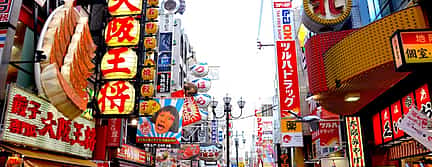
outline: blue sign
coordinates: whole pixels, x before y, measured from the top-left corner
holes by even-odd
[[[216,143],[217,141],[217,131],[218,129],[217,124],[217,120],[212,120],[211,135],[212,143]]]
[[[172,32],[169,32],[165,33],[160,33],[159,40],[159,52],[169,51],[170,53],[172,50]]]
[[[160,52],[158,59],[157,68],[158,72],[170,72],[171,70],[171,52],[162,52],[161,54]]]
[[[223,141],[223,134],[222,130],[219,130],[218,133],[218,141],[221,142]]]

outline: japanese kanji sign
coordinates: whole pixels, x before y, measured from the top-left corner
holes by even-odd
[[[395,66],[396,70],[401,71],[409,71],[409,69],[419,68],[419,65],[423,65],[432,63],[432,31],[417,30],[401,31],[397,30],[391,38],[391,41]]]
[[[360,117],[346,117],[347,137],[348,141],[349,153],[349,157],[350,167],[365,167],[365,163],[364,158],[365,156],[363,150],[362,131],[361,133]]]
[[[402,120],[400,124],[400,128],[406,133],[412,137],[417,141],[423,145],[430,150],[432,150],[432,134],[430,131],[431,127],[430,126],[430,117],[418,110],[415,107],[411,107],[409,112],[408,113]]]
[[[297,69],[296,50],[295,41],[276,41],[277,54],[278,74],[279,86],[280,106],[281,118],[292,117],[290,118],[295,118],[289,111],[301,116],[300,107],[299,89]]]
[[[130,17],[116,17],[111,20],[107,25],[106,29],[105,30],[105,42],[106,42],[108,46],[124,46],[137,45],[139,40],[140,29],[140,25],[138,20],[136,20],[132,17],[128,16]]]
[[[13,4],[13,0],[4,0],[0,1],[0,22],[8,22],[9,20],[9,16],[12,10],[11,9]]]
[[[108,3],[108,9],[109,13],[113,16],[120,15],[124,15],[141,14],[142,10],[142,0],[109,0]]]
[[[105,79],[129,79],[133,78],[136,74],[137,70],[137,63],[138,59],[136,53],[129,48],[125,47],[117,47],[119,48],[114,48],[109,50],[104,56],[102,59],[101,64],[101,71]]]
[[[20,89],[13,85],[11,85],[9,92],[4,120],[4,130],[0,137],[2,141],[22,144],[30,146],[57,152],[67,153],[88,158],[92,157],[92,154],[96,140],[95,123],[80,117],[70,120],[57,110],[53,105],[48,102]]]
[[[111,81],[102,86],[102,87],[98,95],[98,103],[99,109],[101,114],[130,114],[133,112],[135,92],[133,85],[126,81]]]
[[[319,124],[319,130],[320,146],[325,147],[333,146],[337,146],[340,144],[339,139],[340,141],[339,134],[339,121],[320,121]]]

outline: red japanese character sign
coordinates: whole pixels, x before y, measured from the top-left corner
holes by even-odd
[[[9,91],[8,101],[6,109],[4,132],[1,137],[2,141],[22,144],[47,150],[72,154],[89,158],[92,154],[96,140],[95,139],[95,123],[81,117],[78,117],[73,120],[70,120],[61,113],[50,103],[20,89],[12,85]],[[72,147],[75,149],[70,149]]]
[[[294,117],[289,111],[293,112],[299,115],[301,114],[300,110],[299,87],[297,69],[297,64],[295,47],[295,41],[276,41],[277,53],[278,75],[279,85],[280,109],[281,114],[281,118],[288,117]]]
[[[126,15],[141,14],[142,8],[142,0],[109,0],[108,3],[108,9],[109,13],[113,16],[120,15]]]
[[[145,97],[152,97],[154,93],[154,88],[153,84],[145,84],[141,86],[141,95]]]
[[[158,27],[158,26],[157,22],[147,22],[145,25],[145,32],[148,34],[153,34],[157,33]]]
[[[131,114],[133,111],[135,96],[135,90],[133,86],[129,82],[125,81],[111,81],[107,83],[101,88],[101,89],[98,96],[98,104],[101,114]]]
[[[132,17],[116,17],[111,20],[108,24],[105,30],[105,42],[106,42],[108,46],[112,46],[137,45],[139,40],[140,25],[138,20],[136,20]]]
[[[102,59],[101,64],[101,71],[105,79],[129,79],[133,78],[136,74],[137,70],[137,58],[138,60],[136,53],[129,48],[123,47],[119,47],[121,48],[115,48],[111,49],[106,53]]]
[[[157,12],[159,12],[158,9],[154,8],[148,8],[146,12],[146,15],[149,20],[155,19],[157,18],[159,13]]]
[[[146,49],[154,49],[156,47],[157,43],[156,38],[154,37],[146,37],[144,40],[144,45]]]
[[[201,115],[197,104],[193,97],[187,97],[186,99],[185,97],[183,116],[183,126],[186,126],[197,122],[201,120]]]

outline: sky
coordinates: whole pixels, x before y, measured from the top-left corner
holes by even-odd
[[[219,103],[217,110],[221,116],[223,112],[223,103],[222,99],[227,93],[232,97],[233,115],[237,116],[240,112],[237,102],[241,96],[246,102],[245,108],[242,111],[243,116],[253,115],[255,108],[259,107],[261,103],[271,104],[271,98],[276,94],[274,81],[276,68],[275,61],[274,47],[265,47],[261,50],[257,50],[257,42],[261,0],[220,0],[216,1],[202,0],[186,0],[186,9],[182,19],[182,25],[196,53],[198,62],[206,62],[211,66],[220,66],[219,71],[219,80],[213,80],[211,87],[208,93],[216,99]],[[260,35],[259,39],[264,44],[273,44],[273,34],[271,1],[264,0],[263,7],[263,11]],[[248,119],[236,120],[233,123],[234,129],[240,132],[245,130],[247,141],[246,145],[242,147],[247,150],[251,141],[252,130],[251,126],[254,122],[253,117]]]

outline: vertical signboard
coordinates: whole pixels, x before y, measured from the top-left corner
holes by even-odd
[[[107,136],[108,136],[107,142],[107,146],[110,147],[119,147],[121,143],[121,138],[123,131],[122,124],[123,120],[120,118],[115,118],[113,119],[108,119],[108,132]]]
[[[346,117],[346,123],[347,135],[348,143],[349,151],[348,149],[349,155],[349,157],[350,167],[365,167],[365,162],[364,158],[365,156],[363,150],[363,145],[361,128],[360,117]]]
[[[339,145],[339,121],[321,121],[323,122],[319,122],[320,144],[320,146],[324,147],[328,147],[335,146]]]
[[[217,133],[218,128],[218,124],[217,120],[212,120],[211,123],[211,139],[213,144],[217,143],[217,135],[218,131]]]
[[[402,112],[400,99],[392,104],[390,108],[391,116],[392,120],[393,132],[394,139],[396,139],[402,137],[404,134],[402,130],[400,130],[399,125],[402,119]]]
[[[384,143],[392,140],[393,136],[393,130],[391,121],[390,116],[389,108],[387,107],[381,111],[382,129],[382,135]]]
[[[294,40],[293,30],[294,28],[293,16],[292,5],[292,1],[286,0],[274,0],[272,8],[273,8],[273,19],[274,25],[273,23],[274,30],[275,40]]]
[[[432,114],[431,106],[432,108],[430,96],[427,84],[424,84],[419,88],[415,90],[415,94],[417,107],[420,112],[424,113],[431,118]]]

